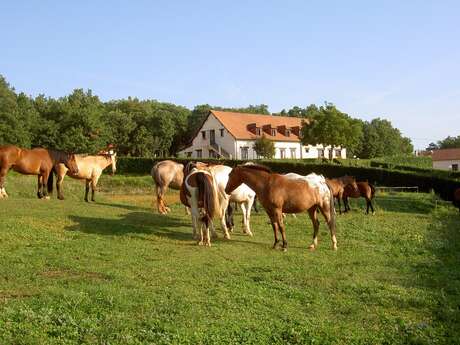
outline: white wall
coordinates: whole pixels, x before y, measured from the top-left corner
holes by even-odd
[[[445,161],[433,161],[433,168],[437,169],[448,170],[452,170],[452,164],[458,164],[459,170],[460,168],[460,160],[447,160]]]
[[[179,154],[183,156],[187,156],[187,152],[192,152],[192,157],[197,158],[196,154],[196,150],[202,149],[202,158],[209,158],[210,130],[213,129],[215,130],[215,140],[216,144],[220,146],[232,156],[232,158],[235,158],[235,140],[233,136],[223,126],[217,119],[214,115],[210,114],[195,138],[193,140],[191,146],[179,152]],[[201,131],[206,131],[206,138],[203,140]],[[220,129],[224,128],[224,136],[221,138]]]

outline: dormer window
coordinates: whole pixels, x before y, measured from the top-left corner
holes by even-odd
[[[256,135],[259,136],[261,135],[261,128],[256,128]]]
[[[288,128],[285,132],[285,134],[288,138],[290,135],[290,131]]]
[[[276,129],[271,129],[271,134],[272,136],[276,136]]]

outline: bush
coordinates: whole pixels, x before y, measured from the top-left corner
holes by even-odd
[[[257,162],[271,168],[274,172],[281,173],[295,172],[302,175],[306,175],[313,172],[331,178],[347,175],[355,176],[358,181],[367,181],[376,185],[389,186],[399,186],[410,187],[417,186],[421,192],[428,192],[432,189],[442,198],[446,200],[453,200],[453,193],[456,188],[460,188],[460,181],[452,179],[448,172],[435,170],[419,169],[419,171],[412,171],[375,167],[355,166],[334,164],[329,161],[323,164],[320,160],[259,160]],[[120,173],[129,174],[149,174],[154,164],[166,158],[142,158],[120,157],[117,161],[117,169]],[[206,162],[222,164],[230,166],[235,166],[246,161],[225,159],[201,159],[201,161]],[[172,159],[185,165],[193,159],[184,158]]]

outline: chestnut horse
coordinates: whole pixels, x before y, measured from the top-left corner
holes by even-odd
[[[170,188],[180,190],[183,183],[184,175],[184,165],[170,160],[166,160],[157,163],[152,167],[151,171],[151,175],[154,180],[157,198],[157,209],[160,214],[166,214],[171,211],[164,201],[164,196],[169,186]]]
[[[58,199],[63,200],[64,198],[62,191],[62,186],[63,180],[66,174],[73,179],[85,180],[86,184],[85,193],[85,201],[88,202],[88,193],[91,186],[91,201],[95,201],[95,193],[98,181],[104,169],[111,164],[112,174],[116,173],[116,153],[111,149],[108,151],[102,151],[97,155],[75,155],[76,160],[79,170],[77,174],[72,174],[64,164],[59,164],[55,169],[57,176],[56,186],[58,193]]]
[[[22,174],[31,175],[38,175],[38,189],[37,194],[38,198],[49,198],[48,193],[51,193],[53,188],[53,176],[52,171],[58,164],[63,163],[71,172],[78,173],[78,168],[74,154],[70,154],[60,151],[41,148],[28,149],[24,149],[11,145],[6,146],[0,146],[0,198],[8,196],[5,189],[4,184],[7,173],[11,169]],[[44,187],[46,183],[47,188]]]
[[[345,212],[351,211],[349,204],[348,198],[350,197],[355,198],[364,197],[366,201],[366,214],[369,214],[369,208],[371,208],[373,216],[375,213],[374,208],[372,204],[372,200],[375,195],[375,189],[373,185],[367,182],[356,182],[357,189],[351,185],[347,185],[344,190],[343,197],[344,204],[345,208]]]
[[[341,208],[341,199],[343,199],[344,188],[348,185],[351,185],[356,191],[358,187],[357,187],[356,183],[355,178],[351,176],[345,175],[346,176],[338,177],[339,178],[326,179],[326,181],[330,187],[333,193],[334,197],[338,199],[339,214],[341,214],[342,213]]]
[[[270,218],[274,234],[274,241],[273,248],[275,248],[279,242],[277,232],[280,231],[283,240],[282,249],[287,251],[287,243],[284,223],[283,218],[283,213],[299,213],[307,210],[312,221],[314,230],[313,237],[313,242],[309,248],[313,250],[318,246],[318,242],[317,237],[319,229],[319,221],[317,215],[318,208],[325,218],[331,233],[332,243],[333,250],[337,250],[334,198],[331,190],[323,176],[314,174],[303,176],[295,174],[282,175],[274,173],[266,167],[258,165],[239,165],[232,169],[225,191],[228,194],[240,185],[244,183],[254,190],[260,202]]]

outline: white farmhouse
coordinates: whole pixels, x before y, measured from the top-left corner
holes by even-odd
[[[441,149],[433,150],[432,154],[433,168],[438,169],[447,170],[458,171],[460,166],[460,148],[453,148],[449,149]]]
[[[220,111],[211,110],[189,146],[178,153],[183,156],[195,158],[228,158],[246,160],[250,160],[259,158],[253,148],[254,142],[263,135],[275,143],[275,159],[295,159],[328,157],[332,149],[332,158],[346,158],[346,149],[339,147],[302,145],[300,138],[302,123],[307,120],[302,118]]]

